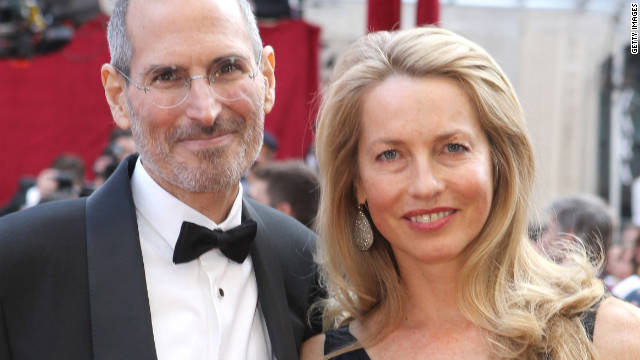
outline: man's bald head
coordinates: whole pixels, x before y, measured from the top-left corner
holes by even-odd
[[[117,0],[107,30],[107,35],[111,59],[111,65],[128,75],[130,71],[130,65],[133,54],[133,47],[130,39],[127,33],[127,27],[126,20],[127,14],[131,0]],[[260,58],[260,54],[262,50],[262,41],[260,37],[255,17],[247,0],[237,0],[242,16],[246,31],[251,41],[252,48],[256,61]]]

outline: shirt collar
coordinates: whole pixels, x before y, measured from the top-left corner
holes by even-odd
[[[173,196],[156,183],[146,171],[139,156],[137,160],[131,180],[132,194],[134,203],[139,215],[143,216],[164,240],[174,249],[183,221],[188,221],[210,229],[220,229],[226,231],[241,224],[242,202],[243,189],[241,184],[231,209],[225,220],[218,224]]]

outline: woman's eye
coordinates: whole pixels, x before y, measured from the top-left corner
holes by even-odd
[[[446,147],[447,152],[454,153],[465,151],[466,151],[466,149],[463,145],[455,143],[450,143],[452,144],[447,144]]]
[[[387,150],[383,152],[378,156],[378,159],[385,161],[395,160],[398,156],[397,151],[395,150]]]

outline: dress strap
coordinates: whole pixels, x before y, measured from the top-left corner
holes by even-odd
[[[349,325],[347,324],[339,328],[326,331],[325,334],[324,355],[328,355],[354,344],[358,341],[349,331]],[[331,357],[332,360],[370,360],[369,356],[362,347],[342,353],[338,352],[339,355]]]
[[[581,322],[587,336],[590,341],[593,342],[593,337],[597,312],[598,309],[603,300],[608,296],[605,295],[596,302],[588,311],[584,312],[580,319]]]
[[[585,312],[583,316],[580,320],[585,330],[587,336],[590,341],[593,342],[593,337],[594,329],[595,325],[596,311],[591,310],[586,312]]]
[[[340,327],[336,329],[332,329],[325,332],[324,354],[326,355],[352,344],[358,340],[349,332],[349,324]]]

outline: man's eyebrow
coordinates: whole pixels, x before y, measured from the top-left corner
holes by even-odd
[[[220,56],[219,56],[210,61],[209,66],[214,65],[231,58],[235,58],[240,59],[244,61],[249,62],[251,61],[249,57],[245,55],[237,53],[231,53]]]
[[[183,70],[187,68],[183,66],[175,64],[152,64],[143,69],[140,75],[144,77],[148,74],[153,72],[159,69],[168,69]],[[232,58],[237,58],[249,62],[251,58],[243,54],[233,52],[235,53],[230,53],[219,56],[213,59],[209,62],[208,67],[210,67],[227,59]]]
[[[143,77],[159,69],[168,69],[181,70],[185,68],[181,66],[173,64],[152,64],[148,66],[139,74],[143,76]]]

